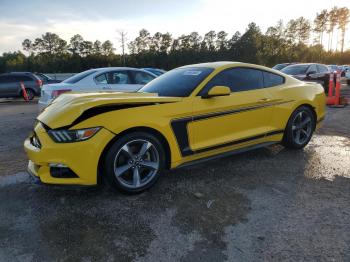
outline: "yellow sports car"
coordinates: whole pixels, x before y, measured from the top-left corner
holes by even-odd
[[[67,93],[60,96],[38,116],[32,135],[25,141],[24,146],[30,160],[28,167],[29,172],[43,183],[52,184],[94,185],[103,179],[116,188],[125,192],[134,193],[140,192],[152,186],[159,179],[161,169],[170,169],[195,163],[202,160],[244,151],[277,143],[281,143],[288,148],[300,149],[307,145],[315,129],[325,116],[325,97],[324,90],[320,84],[302,82],[278,71],[261,66],[234,62],[216,62],[181,67],[168,72],[151,82],[135,93]]]

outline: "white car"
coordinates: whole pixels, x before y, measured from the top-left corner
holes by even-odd
[[[344,76],[348,85],[350,85],[350,66],[345,65],[344,67],[343,65],[343,69],[345,72]]]
[[[67,79],[60,83],[50,84],[44,85],[41,90],[41,96],[38,103],[39,107],[39,111],[41,111],[50,104],[52,100],[61,94],[66,92],[73,91],[83,92],[106,91],[133,92],[137,91],[146,84],[157,77],[156,75],[141,69],[122,67],[109,67],[105,68],[91,69],[77,74]]]

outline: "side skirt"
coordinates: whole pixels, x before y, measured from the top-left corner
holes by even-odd
[[[266,147],[272,145],[280,143],[281,142],[265,142],[263,143],[238,149],[233,149],[235,150],[230,151],[215,155],[200,159],[187,162],[180,165],[174,168],[174,169],[178,169],[202,163],[212,160],[225,157],[242,153],[260,148]]]

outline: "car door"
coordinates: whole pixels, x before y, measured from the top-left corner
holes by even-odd
[[[9,96],[16,96],[20,94],[21,88],[20,84],[21,80],[22,79],[18,76],[14,75],[8,75],[8,81],[7,83]]]
[[[193,108],[193,121],[189,123],[188,129],[190,134],[190,145],[192,150],[200,152],[218,148],[228,145],[240,145],[248,143],[256,143],[265,136],[267,132],[271,131],[270,122],[273,109],[269,105],[273,102],[271,96],[264,88],[262,71],[251,68],[242,67],[227,69],[214,76],[201,91],[194,101]],[[213,86],[228,86],[231,90],[231,94],[227,96],[208,98],[202,98]]]
[[[115,70],[108,73],[108,86],[110,90],[124,92],[132,92],[137,90],[137,88],[132,82],[129,72],[126,70]]]
[[[7,97],[11,96],[11,85],[10,80],[8,75],[4,75],[0,76],[0,97]]]

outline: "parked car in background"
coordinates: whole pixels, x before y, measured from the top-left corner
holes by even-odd
[[[153,68],[141,68],[144,70],[152,73],[156,75],[157,76],[159,76],[165,73],[166,71],[161,69]]]
[[[341,71],[341,68],[336,65],[327,65],[331,72],[334,73],[341,73],[342,69]]]
[[[56,97],[63,93],[71,91],[83,92],[100,91],[109,91],[132,92],[137,91],[146,84],[157,77],[156,75],[141,69],[122,67],[109,67],[107,68],[102,68],[92,69],[76,74],[60,83],[44,85],[41,91],[41,97],[39,101],[39,107],[40,111],[48,105]]]
[[[347,84],[350,85],[350,66],[347,65],[343,65],[344,72],[344,76],[346,79]]]
[[[329,68],[326,65],[314,63],[302,63],[300,64],[296,64],[288,66],[281,70],[281,72],[286,73],[284,74],[290,75],[300,80],[319,83],[324,87],[326,92],[328,91],[330,72]]]
[[[28,72],[13,72],[9,73],[0,74],[0,98],[23,97],[23,95],[21,87],[20,82],[23,82],[26,90],[27,95],[29,100],[32,100],[35,96],[39,96],[41,89],[42,85],[42,81],[39,77],[32,73]]]
[[[350,70],[350,66],[346,65],[342,65],[340,66],[339,66],[341,73],[341,77],[346,77],[346,72]]]
[[[42,80],[43,84],[47,84],[58,83],[62,82],[59,80],[53,79],[45,74],[41,73],[35,73],[35,75],[36,75]]]
[[[284,68],[292,64],[293,63],[280,63],[282,64],[277,64],[271,68],[279,71],[280,71]]]

